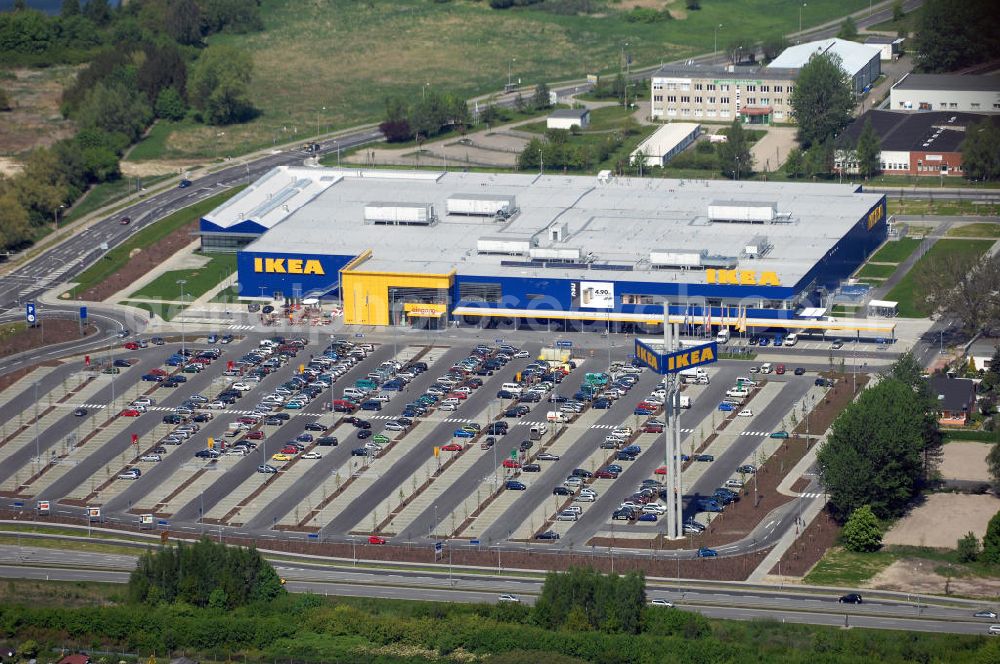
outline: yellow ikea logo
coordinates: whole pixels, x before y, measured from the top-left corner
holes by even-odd
[[[635,353],[638,360],[650,367],[655,372],[659,373],[659,355],[653,352],[639,342],[636,343]]]
[[[867,230],[871,230],[884,216],[884,210],[881,205],[869,213],[867,217]]]
[[[311,275],[325,275],[324,270],[319,260],[312,259],[308,260],[298,259],[272,258],[260,258],[258,257],[254,259],[254,271],[260,273],[302,274]]]
[[[705,269],[706,283],[724,285],[742,285],[780,286],[780,281],[776,273],[772,271],[757,272],[753,270],[737,270]]]
[[[666,357],[666,371],[670,373],[698,365],[715,361],[715,355],[711,346],[707,346],[673,354]]]

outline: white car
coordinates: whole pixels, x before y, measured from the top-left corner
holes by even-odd
[[[530,355],[527,351],[523,350],[521,350],[514,353],[513,356],[515,358],[521,359],[530,357]]]
[[[650,601],[650,605],[670,608],[674,607],[673,603],[668,600],[661,598],[655,598]]]
[[[634,430],[630,427],[621,427],[613,430],[612,433],[614,435],[623,435],[627,437],[631,436]]]
[[[249,391],[253,389],[253,387],[245,382],[236,382],[231,385],[231,389],[237,390],[242,392]]]
[[[247,449],[243,447],[230,447],[224,451],[223,455],[234,456],[246,456],[247,452]]]
[[[458,403],[443,403],[439,405],[438,404],[437,409],[441,411],[455,411],[458,407]]]
[[[738,416],[741,417],[753,417],[754,415],[752,410],[750,409],[746,409],[739,411]]]
[[[222,410],[226,408],[226,404],[221,401],[214,401],[203,406],[208,409],[218,410]]]
[[[405,426],[397,422],[389,422],[384,426],[384,430],[389,431],[404,431],[406,430]]]
[[[582,493],[573,498],[573,502],[595,502],[596,498],[594,495]]]
[[[466,386],[462,386],[457,388],[452,391],[456,393],[471,394],[472,392],[472,388]]]
[[[158,462],[162,460],[161,455],[157,454],[146,454],[140,457],[140,461],[147,462]]]
[[[303,459],[321,459],[322,455],[317,452],[309,452],[304,454],[299,458]]]
[[[498,598],[498,602],[505,602],[520,603],[520,599],[517,595],[509,594],[500,594]]]
[[[657,503],[651,503],[644,505],[641,511],[644,513],[650,513],[660,515],[664,515],[666,512],[666,507]]]
[[[592,496],[596,499],[599,495],[598,492],[590,488],[584,488],[580,490],[580,495],[587,495]]]

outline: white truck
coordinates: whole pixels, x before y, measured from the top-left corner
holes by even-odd
[[[679,374],[681,381],[688,383],[708,384],[708,374],[703,368],[698,367],[694,368],[682,370]]]
[[[730,336],[730,329],[727,327],[723,327],[717,332],[716,340],[718,344],[725,344],[729,342]]]

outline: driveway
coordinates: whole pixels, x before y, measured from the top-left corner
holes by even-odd
[[[792,148],[796,147],[795,137],[797,128],[791,127],[768,127],[766,135],[751,147],[751,153],[754,159],[754,167],[757,172],[774,172],[783,164]],[[758,127],[747,127],[752,130]]]

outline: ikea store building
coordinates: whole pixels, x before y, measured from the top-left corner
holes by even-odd
[[[237,252],[241,296],[248,298],[315,297],[342,306],[346,324],[385,326],[512,325],[587,329],[594,327],[652,332],[662,324],[666,305],[672,321],[742,329],[773,326],[855,329],[865,321],[822,323],[821,297],[858,268],[887,237],[886,198],[846,185],[651,179],[582,176],[278,167],[201,220],[200,231],[204,250]]]

